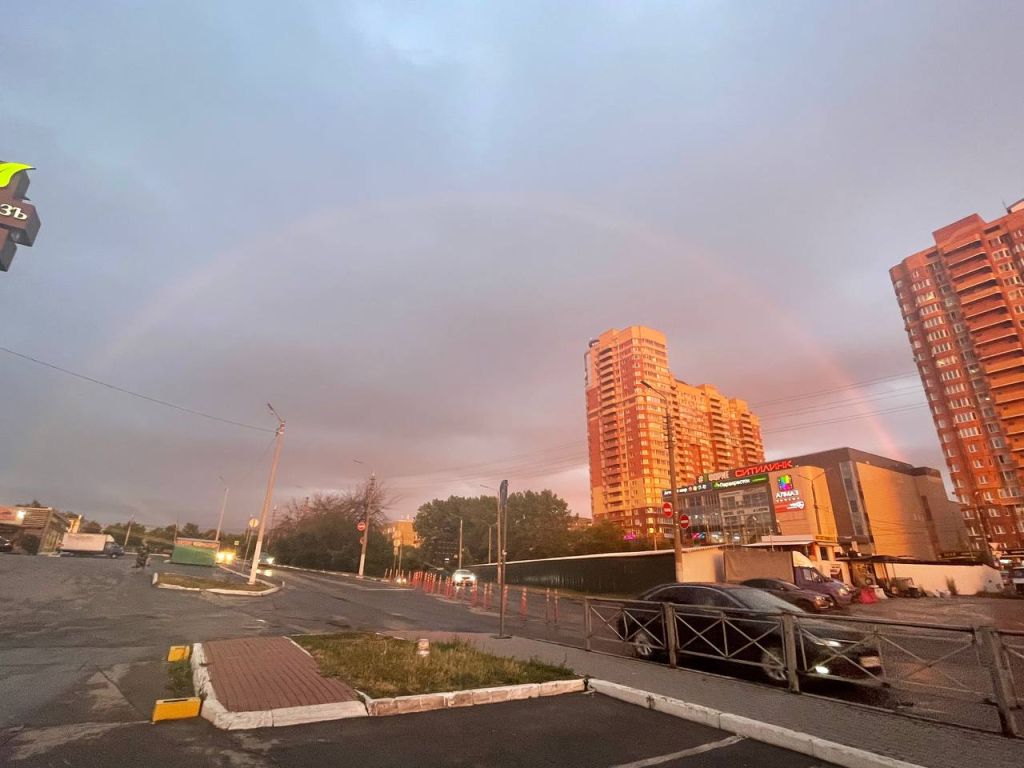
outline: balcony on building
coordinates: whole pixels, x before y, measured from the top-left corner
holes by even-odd
[[[975,344],[980,346],[1001,340],[1007,338],[1017,338],[1017,333],[1012,321],[1009,317],[1003,319],[994,326],[990,326],[981,331],[974,329],[973,339]]]
[[[1019,356],[1022,350],[1022,342],[1018,339],[1013,339],[996,344],[989,344],[978,350],[978,359],[983,361],[990,360],[1011,354]],[[995,369],[988,368],[989,373]]]
[[[967,259],[958,263],[955,267],[952,266],[947,270],[952,280],[956,281],[981,270],[987,269],[992,270],[986,254],[984,252],[980,252]]]
[[[1001,324],[1006,321],[1009,311],[1001,295],[994,299],[990,299],[964,308],[964,318],[970,322],[970,327],[975,331]]]

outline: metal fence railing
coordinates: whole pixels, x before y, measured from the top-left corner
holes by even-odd
[[[856,701],[904,713],[1017,736],[1024,734],[1024,632],[1000,631],[991,626],[965,627],[786,612],[774,614],[746,610],[652,602],[587,598],[584,602],[584,644],[587,650],[629,654],[674,665],[713,664],[753,673],[768,683],[787,687],[794,693],[806,692]]]

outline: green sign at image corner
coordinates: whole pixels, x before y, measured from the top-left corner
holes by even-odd
[[[0,188],[7,188],[15,175],[21,171],[34,170],[34,166],[13,162],[0,162]]]

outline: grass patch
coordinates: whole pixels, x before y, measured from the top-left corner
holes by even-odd
[[[259,583],[250,586],[247,582],[223,581],[182,575],[173,573],[161,572],[158,578],[158,583],[192,588],[207,589],[224,589],[247,592],[259,592],[268,589],[267,585]]]
[[[319,662],[321,674],[327,677],[337,677],[373,698],[444,692],[507,685],[544,682],[578,678],[568,667],[548,665],[534,660],[525,662],[484,653],[465,641],[431,643],[430,656],[424,659],[417,656],[414,642],[376,635],[350,634],[303,636],[294,639]]]
[[[184,698],[194,696],[192,671],[190,661],[186,659],[168,663],[168,677],[166,688],[171,698]]]

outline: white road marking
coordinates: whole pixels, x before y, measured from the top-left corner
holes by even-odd
[[[732,736],[719,741],[706,743],[695,747],[660,756],[645,759],[625,764],[616,765],[611,768],[644,768],[707,752],[726,747],[744,740],[744,737]]]

